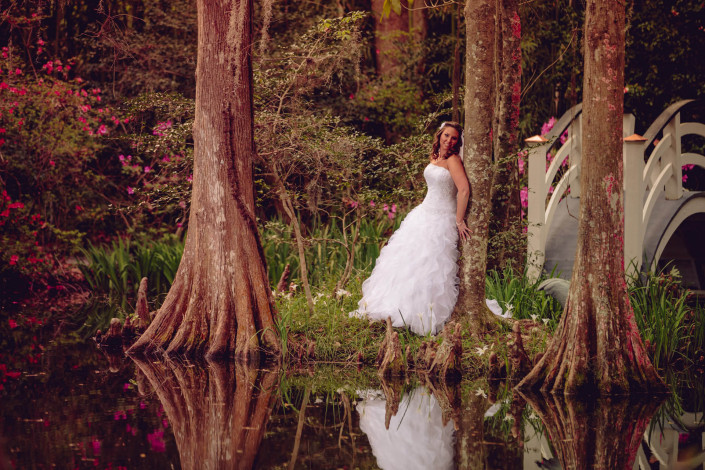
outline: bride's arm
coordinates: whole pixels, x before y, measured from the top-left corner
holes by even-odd
[[[461,239],[465,240],[470,233],[470,230],[465,223],[464,219],[466,210],[468,205],[470,191],[469,184],[463,165],[458,155],[453,155],[448,158],[448,168],[458,191],[457,196],[456,224],[458,228]]]

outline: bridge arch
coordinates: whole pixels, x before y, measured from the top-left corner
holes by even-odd
[[[627,113],[624,120],[625,143],[623,148],[624,174],[625,246],[623,255],[626,267],[633,266],[640,270],[658,267],[664,256],[669,256],[669,246],[684,237],[678,230],[682,224],[700,220],[698,214],[705,214],[705,193],[686,191],[682,184],[682,166],[694,165],[705,169],[705,157],[699,153],[705,146],[705,123],[700,122],[702,114],[691,122],[681,122],[683,112],[704,103],[692,100],[683,100],[670,106],[651,124],[643,137],[634,134],[635,118]],[[529,277],[537,277],[542,269],[570,279],[577,241],[580,187],[579,183],[582,154],[582,129],[581,106],[577,105],[561,117],[547,139],[536,136],[526,141],[538,143],[529,149],[528,266]],[[546,165],[546,154],[555,147],[553,160],[550,165]],[[562,145],[557,141],[564,131],[568,136]],[[561,178],[555,177],[560,167],[564,167]],[[693,137],[701,140],[699,145],[692,145]]]
[[[661,233],[656,243],[645,243],[645,258],[649,261],[649,265],[652,270],[666,269],[670,266],[677,268],[683,279],[683,283],[692,290],[705,291],[705,244],[702,239],[705,235],[705,193],[692,194],[681,204],[676,212],[667,223]]]

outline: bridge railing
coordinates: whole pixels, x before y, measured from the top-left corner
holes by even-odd
[[[682,165],[696,165],[705,168],[705,156],[693,153],[682,153],[682,137],[691,134],[705,137],[705,124],[695,122],[681,123],[681,110],[693,100],[685,100],[669,106],[654,122],[642,137],[634,134],[635,118],[630,114],[625,114],[623,123],[624,139],[623,156],[625,232],[624,241],[624,253],[625,267],[633,266],[640,270],[643,260],[643,251],[645,230],[657,199],[663,195],[668,199],[679,199],[683,196],[682,175]],[[536,279],[544,265],[547,235],[558,205],[564,196],[575,198],[580,197],[580,173],[582,153],[582,105],[578,104],[564,114],[545,138],[537,137],[526,140],[532,145],[528,150],[529,169],[527,262],[529,276]],[[554,146],[558,146],[560,136],[567,131],[567,140],[558,148],[550,165],[546,166],[546,155]],[[552,186],[559,170],[567,159],[568,168],[557,182]],[[646,159],[646,152],[653,144],[653,150]]]
[[[528,263],[528,273],[530,277],[538,278],[545,259],[545,247],[548,230],[559,201],[567,191],[571,197],[580,197],[580,187],[579,168],[582,155],[581,129],[582,121],[582,102],[569,110],[556,122],[547,136],[537,139],[526,139],[533,144],[528,150],[528,205],[527,209],[528,225],[527,231]],[[546,167],[547,155],[560,142],[560,138],[567,130],[567,139],[558,149],[550,165]],[[556,175],[567,159],[568,161],[568,170],[564,172],[549,198],[549,194]]]

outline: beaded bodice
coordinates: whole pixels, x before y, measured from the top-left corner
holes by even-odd
[[[430,163],[424,170],[424,175],[428,188],[427,193],[421,205],[423,208],[437,212],[445,212],[454,214],[456,210],[456,201],[457,189],[449,171],[445,168],[431,164]]]

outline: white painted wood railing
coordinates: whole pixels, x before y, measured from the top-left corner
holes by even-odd
[[[623,156],[625,232],[624,239],[624,255],[625,267],[633,266],[641,270],[645,229],[650,219],[657,198],[678,199],[683,196],[682,177],[682,166],[691,164],[705,168],[705,156],[681,151],[682,137],[691,134],[705,137],[705,124],[695,122],[681,123],[681,109],[693,100],[684,100],[670,106],[654,122],[642,137],[634,134],[634,115],[626,114],[624,118],[624,138]],[[527,261],[529,277],[535,279],[539,276],[544,264],[547,234],[559,203],[564,196],[575,198],[580,197],[580,164],[582,156],[581,107],[580,103],[567,111],[554,126],[546,138],[536,137],[527,139],[527,143],[533,144],[528,150],[528,176],[529,180]],[[556,175],[566,159],[569,166],[557,183],[553,186]],[[546,155],[554,146],[558,147],[554,159],[547,168]],[[561,135],[567,131],[568,137],[561,147],[559,140]],[[652,144],[656,144],[647,159],[644,154]],[[553,193],[549,196],[552,185]]]

